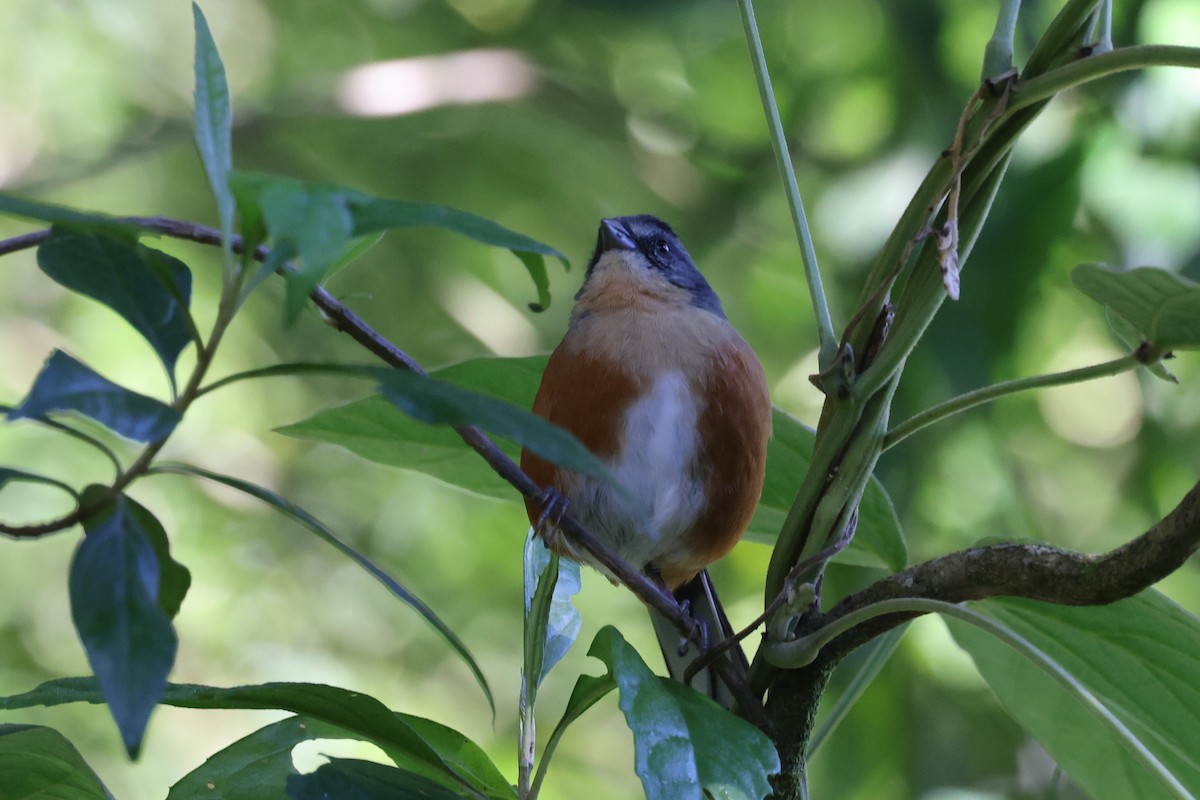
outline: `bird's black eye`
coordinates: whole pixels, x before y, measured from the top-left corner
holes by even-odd
[[[654,242],[653,247],[656,254],[662,257],[670,256],[671,252],[671,248],[668,242],[664,239],[659,238]]]

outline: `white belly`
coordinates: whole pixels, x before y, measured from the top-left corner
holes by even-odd
[[[700,411],[682,373],[668,373],[657,378],[650,390],[626,411],[619,457],[608,464],[615,478],[624,487],[626,496],[613,492],[595,480],[586,479],[571,492],[574,510],[591,509],[584,522],[635,567],[642,568],[663,553],[674,550],[681,535],[694,521],[703,504],[703,483],[694,466],[699,442],[697,423]]]

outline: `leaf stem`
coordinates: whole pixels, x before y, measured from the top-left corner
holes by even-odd
[[[1110,361],[1072,370],[1017,379],[981,388],[959,396],[917,414],[889,431],[883,441],[883,450],[887,450],[922,429],[958,413],[998,398],[1028,390],[1077,383],[1118,374],[1138,367],[1142,362],[1136,354],[1128,354]]]
[[[1008,71],[1013,68],[1013,45],[1016,23],[1018,18],[1021,0],[1002,0],[999,14],[993,35],[986,44],[981,77],[981,82],[985,82]]]
[[[820,353],[819,364],[822,372],[830,367],[837,353],[837,339],[823,286],[811,233],[808,224],[785,134],[777,106],[755,17],[752,0],[739,0],[739,6],[752,63],[777,162],[783,178],[788,203],[800,248],[805,275],[817,323]]]
[[[1151,67],[1170,66],[1200,69],[1200,48],[1172,45],[1138,45],[1116,49],[1065,64],[1019,84],[1012,96],[1006,116],[1048,99],[1065,90],[1120,72]]]
[[[240,372],[228,375],[202,387],[196,393],[197,398],[233,383],[244,380],[271,377],[311,374],[334,374],[367,379],[376,378],[365,365],[340,364],[335,363],[289,362]]]

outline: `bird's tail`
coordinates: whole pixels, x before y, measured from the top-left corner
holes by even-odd
[[[686,603],[690,616],[703,626],[710,647],[733,635],[734,631],[721,605],[708,572],[704,570],[674,592],[675,597],[681,604]],[[656,610],[650,608],[650,613],[669,674],[675,680],[684,681],[687,670],[699,657],[699,649],[694,645],[688,645],[676,627]],[[735,704],[734,694],[710,665],[698,671],[689,683],[693,688],[713,699],[727,709],[732,709]],[[741,646],[735,643],[721,658],[728,659],[743,680],[748,673],[749,665]]]

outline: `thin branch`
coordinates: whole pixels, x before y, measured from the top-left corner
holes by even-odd
[[[820,350],[820,368],[824,370],[830,368],[838,349],[838,343],[821,277],[811,234],[800,193],[785,134],[774,95],[754,12],[752,0],[738,0],[752,63],[777,162],[783,178],[786,195],[801,252],[802,261],[816,321]]]
[[[1019,84],[1006,111],[1010,115],[1020,110],[1049,99],[1067,89],[1120,72],[1159,66],[1172,66],[1190,68],[1200,68],[1200,48],[1172,45],[1136,45],[1113,50],[1063,65]]]
[[[953,415],[998,398],[1028,390],[1064,385],[1115,375],[1135,368],[1145,362],[1135,353],[1102,363],[1072,370],[1011,380],[969,392],[921,412],[890,430],[884,440],[883,447],[885,451],[920,430]]]
[[[564,513],[558,526],[640,599],[663,615],[697,646],[702,646],[700,628],[667,591],[629,564],[570,515]],[[322,287],[317,287],[310,296],[333,328],[346,334],[389,365],[409,370],[423,376],[427,374],[420,364],[381,335]],[[35,537],[67,528],[97,513],[108,500],[144,472],[164,444],[164,440],[150,445],[141,455],[112,485],[101,502],[79,507],[74,512],[52,522],[18,528],[0,527],[0,532],[14,536]],[[454,428],[466,444],[476,451],[498,474],[525,496],[540,500],[544,492],[479,428],[464,426]],[[128,217],[120,220],[152,232],[209,245],[221,244],[220,232],[212,227],[161,217]],[[718,659],[714,666],[746,709],[761,708],[727,659]],[[210,340],[210,347],[201,351],[197,369],[176,406],[183,410],[199,390],[199,383],[208,365],[215,342]],[[49,235],[49,230],[43,230],[0,242],[0,255],[37,246]],[[237,254],[243,251],[243,238],[234,235],[231,245]],[[269,249],[260,245],[252,255],[261,262],[268,254]]]

